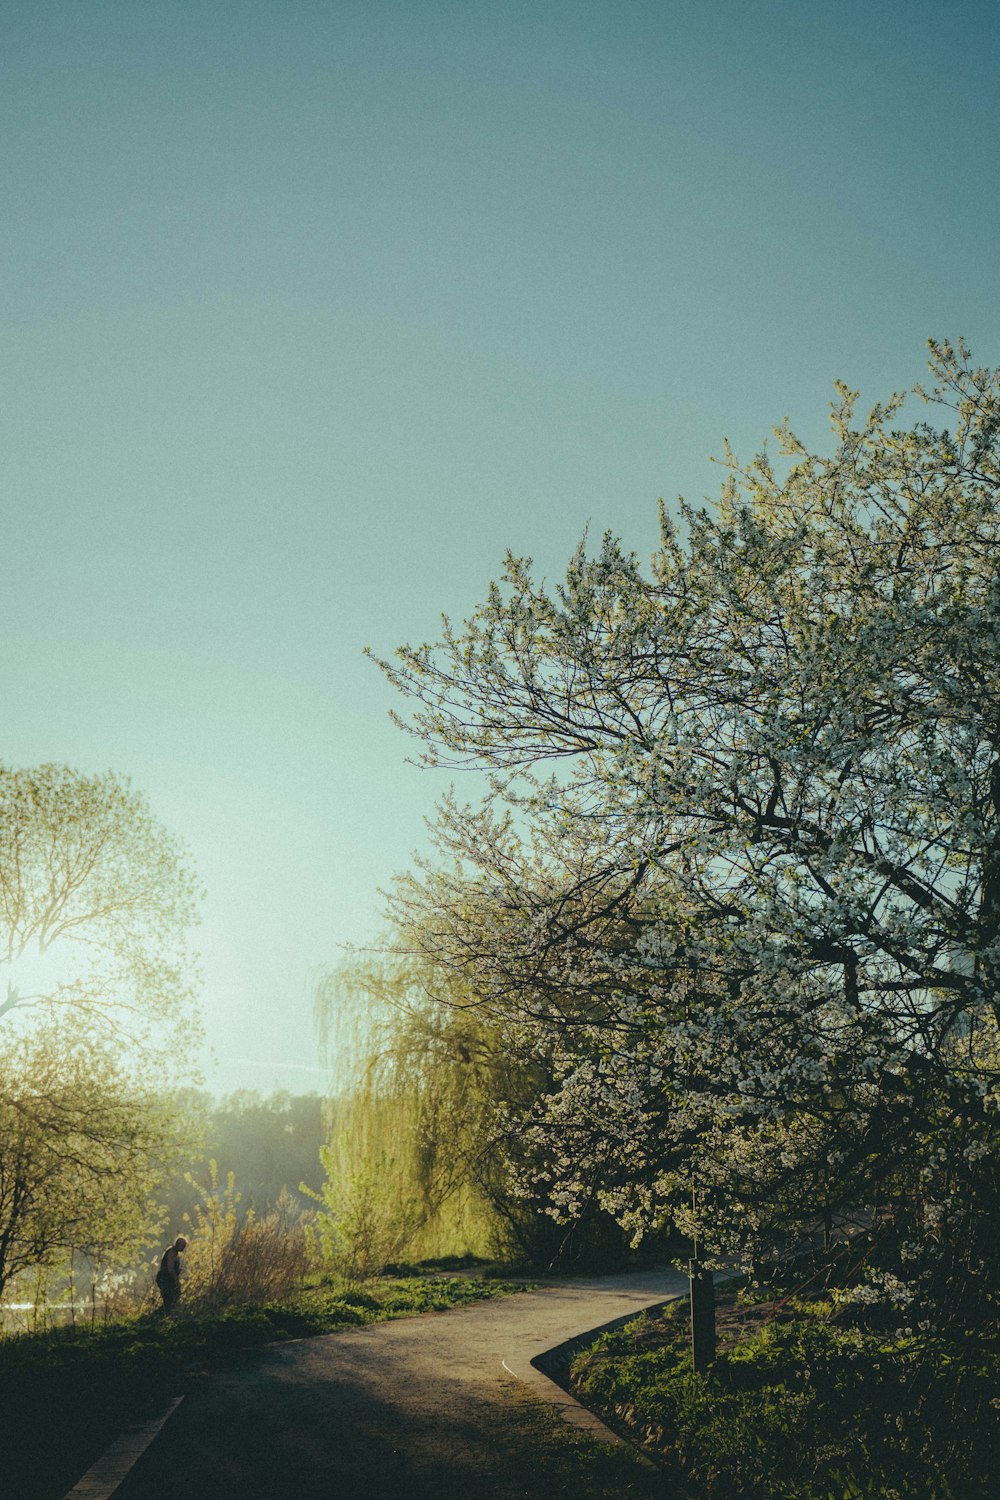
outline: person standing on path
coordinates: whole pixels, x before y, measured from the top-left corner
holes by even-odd
[[[180,1274],[180,1255],[186,1249],[187,1241],[182,1237],[178,1237],[173,1244],[163,1254],[156,1277],[156,1283],[160,1291],[163,1303],[163,1311],[169,1313],[174,1308],[179,1300],[181,1291]]]

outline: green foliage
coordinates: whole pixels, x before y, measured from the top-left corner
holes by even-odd
[[[984,1500],[990,1495],[1000,1427],[994,1399],[1000,1367],[995,1350],[973,1345],[920,1345],[837,1328],[826,1321],[800,1317],[785,1323],[773,1322],[719,1356],[706,1376],[696,1376],[682,1340],[636,1353],[634,1331],[605,1337],[575,1360],[572,1374],[585,1398],[618,1415],[663,1453],[703,1500],[737,1496],[750,1500],[886,1500]]]
[[[93,1022],[117,1034],[119,1049],[129,1043],[148,1056],[154,1048],[162,1061],[176,1059],[178,1043],[191,1041],[195,1023],[184,934],[195,919],[196,885],[178,845],[152,816],[144,798],[113,772],[89,777],[62,765],[47,764],[27,769],[0,768],[0,960],[10,974],[6,996],[0,1003],[0,1020],[70,1010],[76,1023]]]
[[[338,1068],[338,1103],[330,1140],[321,1155],[326,1172],[316,1242],[324,1255],[347,1274],[364,1277],[405,1256],[413,1260],[452,1254],[489,1253],[506,1247],[506,1237],[490,1193],[493,1162],[488,1137],[500,1063],[497,1041],[440,975],[415,962],[384,956],[379,960],[356,961],[325,977],[317,992],[317,1012],[329,1056]]]
[[[309,1194],[320,1207],[307,1235],[313,1259],[355,1282],[380,1273],[412,1246],[424,1213],[415,1190],[408,1188],[405,1168],[401,1170],[397,1153],[377,1152],[369,1141],[361,1139],[356,1124],[354,1132],[341,1134],[333,1145],[322,1148],[320,1156],[328,1175],[320,1194]]]
[[[183,1130],[186,1142],[183,1162],[160,1176],[156,1191],[170,1239],[206,1212],[205,1193],[213,1191],[211,1161],[217,1164],[215,1190],[224,1190],[230,1176],[241,1220],[252,1212],[257,1223],[271,1220],[276,1213],[281,1224],[298,1218],[303,1207],[298,1192],[319,1191],[324,1177],[319,1157],[332,1107],[315,1094],[295,1096],[281,1090],[266,1097],[244,1089],[218,1100],[202,1090],[182,1089],[173,1094],[169,1131]]]
[[[0,997],[0,1296],[13,1278],[65,1270],[82,1252],[96,1275],[128,1263],[160,1228],[156,1185],[176,1167],[184,1149],[185,1122],[172,1119],[165,1104],[166,1088],[190,1055],[199,1032],[184,937],[195,914],[195,884],[178,846],[153,818],[144,799],[114,773],[88,777],[66,767],[50,764],[23,770],[0,766],[0,970],[6,983]]]
[[[82,1035],[58,1019],[0,1045],[0,1294],[11,1278],[43,1268],[65,1267],[73,1251],[86,1253],[96,1266],[120,1265],[128,1261],[158,1228],[159,1216],[155,1195],[157,1173],[180,1148],[163,1098],[141,1088],[122,1066],[114,1045],[92,1033]]]
[[[522,1149],[508,1152],[527,1192],[546,1191],[554,1215],[581,1220],[597,1201],[637,1238],[670,1224],[718,1255],[760,1260],[821,1221],[862,1220],[873,1202],[896,1204],[904,1231],[881,1247],[895,1277],[883,1300],[921,1321],[971,1327],[1000,1306],[1000,1068],[996,1049],[1000,978],[1000,371],[975,367],[964,344],[930,343],[931,390],[895,394],[862,415],[856,394],[837,384],[830,450],[815,454],[783,426],[775,462],[764,451],[746,466],[725,452],[726,483],[714,507],[680,506],[680,528],[663,512],[660,543],[648,569],[609,532],[592,552],[584,538],[559,582],[541,580],[528,557],[512,555],[464,625],[445,620],[439,641],[403,646],[382,668],[406,699],[406,723],[428,765],[479,769],[484,796],[470,806],[445,795],[433,826],[440,855],[400,881],[394,907],[406,943],[465,985],[500,1034],[520,1038],[519,1056],[542,1059],[548,1076],[520,1122]],[[932,419],[904,422],[903,407],[916,396]]]
[[[192,1174],[186,1174],[187,1183],[198,1195],[193,1214],[185,1216],[185,1226],[188,1242],[184,1263],[184,1283],[189,1299],[213,1298],[222,1276],[224,1258],[238,1228],[240,1195],[236,1192],[234,1176],[229,1172],[224,1184],[220,1184],[218,1164],[212,1159],[208,1164],[205,1184],[199,1183]]]
[[[315,1235],[317,1251],[345,1274],[364,1276],[402,1258],[418,1260],[470,1254],[504,1260],[516,1256],[537,1265],[557,1262],[571,1243],[574,1252],[620,1254],[624,1239],[610,1219],[563,1227],[541,1212],[537,1198],[514,1184],[511,1154],[517,1148],[506,1121],[524,1111],[550,1081],[541,1058],[524,1055],[509,1027],[481,1005],[478,995],[446,968],[412,951],[384,953],[355,961],[326,976],[317,990],[316,1008],[329,1059],[336,1068],[337,1104],[330,1141],[321,1156],[327,1173]]]

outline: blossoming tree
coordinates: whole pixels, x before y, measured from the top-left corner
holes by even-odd
[[[525,1045],[554,1049],[560,1082],[520,1126],[545,1144],[554,1206],[570,1214],[594,1192],[639,1234],[667,1219],[747,1256],[817,1220],[831,1224],[880,1200],[894,1205],[891,1257],[899,1297],[979,1303],[995,1284],[1000,901],[1000,376],[973,364],[964,345],[931,343],[931,388],[892,397],[858,419],[855,394],[838,385],[830,454],[811,454],[786,426],[778,430],[780,465],[763,454],[745,468],[726,450],[727,479],[717,506],[662,515],[661,543],[649,573],[609,535],[595,558],[578,548],[562,585],[548,590],[516,556],[465,627],[380,665],[413,706],[405,726],[421,740],[426,764],[484,767],[491,791],[479,807],[444,800],[437,835],[450,861],[412,874],[397,892],[396,913],[434,960],[461,968],[483,1002],[519,1018]],[[945,425],[903,419],[913,398],[925,402]]]

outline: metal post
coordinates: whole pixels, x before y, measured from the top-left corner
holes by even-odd
[[[689,1264],[691,1327],[693,1363],[696,1372],[703,1373],[715,1358],[716,1350],[716,1330],[714,1280],[713,1272],[696,1259],[692,1259]]]

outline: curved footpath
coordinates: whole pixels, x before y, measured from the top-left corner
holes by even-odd
[[[223,1369],[193,1376],[184,1398],[167,1409],[159,1425],[127,1436],[69,1492],[75,1500],[210,1500],[280,1500],[286,1496],[370,1500],[527,1500],[555,1494],[545,1443],[517,1418],[511,1376],[598,1440],[615,1441],[614,1434],[539,1371],[532,1361],[560,1345],[684,1293],[687,1280],[674,1270],[547,1283],[537,1290],[450,1310],[247,1351]]]

